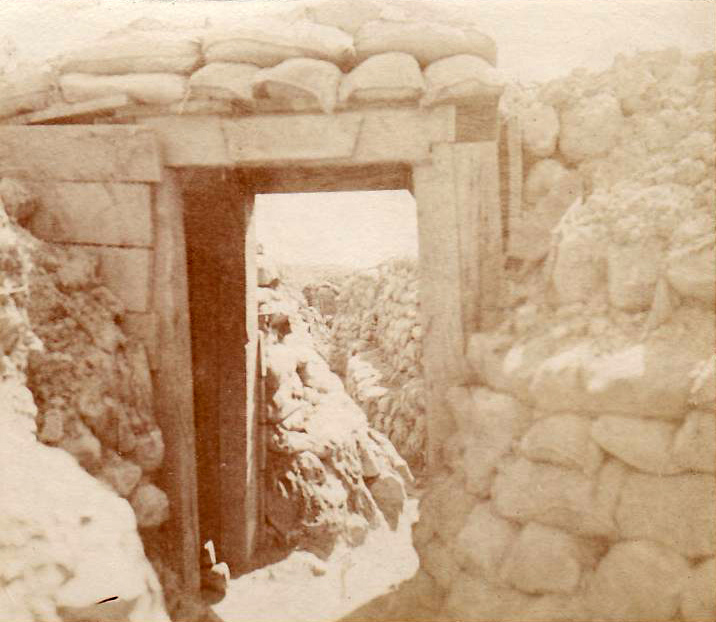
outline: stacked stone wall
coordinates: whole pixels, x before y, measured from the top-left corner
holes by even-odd
[[[524,224],[551,213],[546,240],[534,234],[523,248],[541,246],[539,252],[523,255],[512,237],[511,257],[522,261],[508,264],[508,293],[503,323],[497,330],[472,335],[467,349],[470,380],[446,393],[454,432],[442,447],[443,471],[435,476],[421,502],[421,518],[414,530],[414,543],[421,559],[421,571],[403,589],[404,602],[429,620],[712,620],[716,614],[716,376],[714,294],[713,146],[714,142],[713,55],[687,57],[667,52],[618,59],[611,70],[599,75],[579,73],[540,88],[540,97],[553,97],[554,114],[541,107],[534,126],[525,125],[526,178]]]
[[[342,541],[355,546],[363,542],[369,530],[387,523],[393,530],[397,527],[406,499],[405,484],[413,480],[410,471],[389,440],[382,434],[370,428],[365,414],[346,392],[340,378],[330,370],[329,364],[320,352],[324,327],[322,317],[308,306],[300,291],[282,284],[269,259],[259,254],[259,307],[267,373],[266,397],[269,458],[267,462],[266,518],[277,538],[274,545],[303,548],[322,556],[329,554],[337,542]]]
[[[386,262],[373,269],[355,274],[345,281],[337,298],[337,309],[332,328],[332,367],[345,378],[346,389],[367,414],[371,425],[388,436],[401,454],[415,468],[423,467],[426,435],[424,388],[422,362],[422,330],[419,318],[419,298],[416,262],[410,259],[394,259]]]

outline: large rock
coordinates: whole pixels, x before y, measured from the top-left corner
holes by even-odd
[[[497,512],[507,518],[523,523],[534,521],[561,528],[580,535],[591,536],[613,536],[615,532],[613,513],[624,475],[623,470],[617,464],[608,462],[601,469],[597,478],[591,478],[579,471],[551,465],[532,462],[523,457],[502,466],[493,484],[492,497]]]
[[[403,481],[396,475],[389,473],[378,475],[378,477],[369,486],[372,496],[392,529],[397,529],[399,518],[402,513],[406,497],[405,487]]]
[[[467,518],[465,525],[458,535],[453,545],[454,555],[460,566],[473,576],[479,576],[492,580],[497,578],[503,560],[507,552],[514,543],[517,537],[518,529],[514,523],[494,514],[488,502],[477,504]]]
[[[587,602],[593,619],[621,622],[627,620],[637,622],[668,621],[674,619],[679,607],[681,590],[689,569],[685,560],[670,549],[648,541],[639,540],[631,542],[622,542],[614,545],[600,563],[587,588]]]
[[[544,158],[551,156],[555,150],[559,133],[559,117],[554,107],[538,102],[534,102],[523,112],[520,118],[522,126],[522,141],[523,147],[527,153],[535,157]]]
[[[631,312],[645,311],[650,308],[654,297],[655,288],[661,272],[661,261],[664,250],[661,242],[654,238],[648,238],[626,245],[610,245],[607,251],[608,283],[608,290],[610,303],[617,308]]]
[[[716,482],[711,475],[696,474],[664,477],[633,473],[625,481],[616,513],[616,518],[621,537],[631,539],[643,538],[662,543],[689,557],[713,556],[716,551]]]
[[[579,99],[576,103],[564,110],[561,115],[560,122],[559,148],[562,154],[571,162],[579,162],[587,158],[594,158],[606,155],[616,146],[623,126],[623,119],[620,105],[618,100],[608,93],[601,93],[592,97]]]
[[[716,262],[713,245],[708,244],[695,247],[674,250],[669,254],[666,273],[667,278],[672,287],[683,296],[697,300],[712,309],[716,298]]]
[[[665,475],[678,473],[684,469],[672,463],[671,451],[677,426],[671,422],[608,415],[601,417],[594,422],[591,428],[592,437],[604,450],[637,469],[647,472]]]
[[[575,537],[561,530],[535,523],[529,523],[520,533],[515,544],[511,549],[501,569],[501,577],[514,587],[528,593],[573,593],[578,587],[581,575],[581,569],[579,543]]]
[[[599,447],[590,437],[590,430],[591,422],[588,418],[577,415],[567,414],[546,417],[538,420],[523,437],[520,444],[520,450],[527,457],[534,461],[551,463],[574,469],[579,469],[590,475],[596,472],[602,464],[603,454]]]
[[[716,619],[716,571],[716,559],[711,558],[704,561],[689,571],[684,588],[681,604],[681,614],[684,622],[710,622]]]
[[[687,416],[683,424],[676,434],[673,445],[672,458],[674,465],[684,470],[712,473],[716,472],[716,414],[709,412],[692,411]]]
[[[696,335],[678,339],[672,335],[669,339],[647,341],[607,354],[596,351],[592,342],[583,341],[543,361],[534,375],[530,388],[532,398],[540,409],[553,412],[619,413],[635,416],[668,419],[682,419],[686,411],[692,382],[689,374],[710,346],[697,340]]]
[[[529,424],[530,412],[515,399],[507,395],[499,394],[484,388],[475,388],[463,391],[459,387],[450,390],[449,400],[458,426],[459,433],[465,438],[464,445],[463,468],[465,473],[468,492],[481,496],[487,496],[494,471],[499,460],[510,450],[513,440],[519,436]]]

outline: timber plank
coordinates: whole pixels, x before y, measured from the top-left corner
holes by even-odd
[[[462,303],[463,330],[468,334],[493,327],[499,317],[500,307],[503,263],[502,218],[500,201],[496,142],[485,141],[478,143],[458,143],[448,149],[452,152],[460,246],[461,280],[460,288]]]
[[[395,163],[391,164],[376,164],[357,166],[342,166],[276,167],[250,169],[245,172],[250,178],[256,193],[295,193],[333,191],[367,191],[405,189],[410,188],[412,174],[409,165]]]
[[[229,118],[209,115],[151,116],[136,119],[136,123],[152,129],[157,133],[167,165],[174,167],[201,166],[224,166],[269,167],[281,165],[292,166],[344,166],[425,162],[430,159],[430,148],[433,143],[455,141],[455,107],[442,106],[429,110],[414,108],[373,108],[357,109],[332,115],[314,114],[266,114]]]
[[[135,184],[84,182],[49,182],[30,184],[40,200],[40,205],[27,226],[33,234],[47,241],[97,244],[119,246],[151,247],[153,240],[151,212],[151,190],[149,184]]]
[[[0,126],[0,175],[47,180],[78,181],[122,181],[155,182],[161,180],[161,158],[155,138],[150,130],[136,126],[106,125],[64,125],[60,126]]]
[[[210,166],[226,166],[230,163],[220,117],[198,115],[189,117],[169,116],[146,117],[137,120],[138,123],[153,130],[162,147],[165,164],[171,167]]]
[[[364,115],[357,113],[347,113],[339,115],[329,115],[313,114],[254,116],[224,121],[222,125],[226,138],[228,155],[231,161],[242,164],[332,159],[349,159],[355,150]]]
[[[450,386],[461,382],[465,375],[464,350],[464,336],[462,322],[461,276],[459,227],[451,145],[435,145],[432,163],[413,167],[413,190],[417,205],[418,219],[420,298],[420,317],[423,330],[423,361],[426,390],[426,408],[430,415],[428,419],[428,463],[436,468],[441,464],[440,449],[454,426],[445,401],[445,393]]]
[[[126,95],[120,94],[71,104],[62,102],[51,106],[43,110],[25,114],[3,120],[0,124],[21,125],[28,125],[68,120],[78,117],[97,115],[113,112],[118,109],[130,105],[131,99]]]
[[[193,388],[187,270],[181,191],[172,171],[166,170],[164,174],[164,182],[158,186],[155,201],[156,240],[153,279],[153,307],[155,311],[158,344],[155,395],[155,409],[159,424],[163,431],[166,449],[163,471],[164,486],[171,503],[171,524],[173,563],[182,580],[182,588],[191,594],[198,594],[200,589],[198,502],[193,397]]]

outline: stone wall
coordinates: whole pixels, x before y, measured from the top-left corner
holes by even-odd
[[[108,306],[105,296],[58,296],[43,299],[46,310],[53,308],[53,321],[46,325],[35,323],[43,292],[37,292],[38,285],[50,287],[62,281],[67,292],[93,280],[83,272],[88,264],[59,250],[52,252],[7,218],[3,203],[7,200],[12,219],[23,221],[31,207],[17,187],[0,202],[0,340],[3,354],[0,371],[0,499],[0,618],[20,622],[98,619],[147,620],[168,621],[157,576],[145,556],[133,507],[114,491],[132,479],[134,487],[140,487],[141,466],[128,477],[95,437],[86,446],[98,469],[105,473],[104,483],[92,477],[67,450],[43,445],[38,438],[53,433],[55,442],[82,443],[70,431],[82,426],[78,412],[70,423],[64,399],[71,400],[78,384],[68,383],[64,397],[48,387],[48,393],[34,396],[27,387],[28,377],[38,373],[38,356],[44,357],[40,364],[46,372],[50,358],[69,375],[80,371],[71,355],[72,347],[85,346],[88,364],[104,357],[99,353],[118,346],[118,331],[99,321]],[[56,347],[63,338],[70,351],[63,357]],[[106,349],[94,350],[89,346],[92,336]],[[49,333],[64,321],[64,331],[55,330],[53,340]],[[102,367],[96,367],[96,380],[103,380]],[[56,410],[50,415],[50,402],[54,397]],[[53,275],[48,282],[36,272]]]
[[[406,499],[405,484],[413,479],[408,467],[385,436],[369,427],[365,414],[347,394],[339,377],[330,370],[328,363],[319,351],[323,321],[307,305],[300,291],[282,284],[267,258],[259,254],[259,311],[262,329],[262,346],[265,352],[268,450],[266,481],[266,518],[275,536],[273,546],[279,548],[303,548],[322,556],[328,555],[339,540],[355,545],[362,544],[369,530],[385,523],[395,530]]]
[[[417,470],[424,466],[426,419],[422,359],[422,331],[419,318],[418,280],[416,262],[408,259],[386,261],[375,269],[357,273],[345,281],[337,298],[337,309],[332,328],[332,368],[344,377],[347,391],[366,413],[372,426],[387,435],[404,458]]]
[[[497,330],[471,335],[466,357],[472,374],[464,385],[451,388],[446,397],[454,432],[442,448],[444,470],[433,479],[421,501],[421,518],[414,530],[414,542],[421,559],[421,571],[402,590],[404,607],[430,620],[712,620],[716,614],[713,587],[716,583],[716,378],[714,292],[713,147],[714,143],[713,54],[689,58],[667,52],[618,59],[611,70],[599,75],[579,73],[540,88],[539,97],[553,100],[529,103],[523,138],[528,169],[522,215],[525,230],[510,226],[511,258],[503,322]]]

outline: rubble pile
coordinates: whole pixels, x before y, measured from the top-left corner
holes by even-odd
[[[329,554],[339,539],[353,545],[361,544],[370,529],[385,521],[395,530],[406,499],[405,483],[412,480],[410,470],[385,436],[370,428],[364,413],[347,394],[339,377],[330,370],[328,363],[316,348],[311,321],[316,320],[299,291],[282,284],[265,256],[259,254],[259,312],[267,374],[266,386],[268,443],[266,514],[280,545],[303,548],[323,557]]]
[[[387,435],[401,454],[413,468],[421,468],[424,463],[425,441],[426,435],[424,389],[422,374],[422,330],[419,319],[418,280],[415,260],[395,259],[384,263],[373,269],[357,273],[345,281],[337,298],[337,311],[333,322],[331,367],[344,378],[347,391],[366,413],[372,426]]]
[[[91,476],[68,451],[43,444],[38,438],[53,431],[55,442],[70,448],[82,441],[80,417],[47,417],[52,397],[60,397],[59,391],[35,396],[27,387],[29,377],[37,376],[39,361],[50,361],[54,352],[56,373],[67,377],[71,368],[54,347],[64,339],[68,354],[82,331],[77,320],[75,326],[56,331],[57,341],[52,343],[50,329],[36,323],[41,305],[54,310],[57,322],[70,320],[70,314],[62,312],[70,302],[59,297],[40,302],[43,292],[38,289],[44,270],[68,288],[92,281],[80,274],[87,265],[41,243],[9,219],[3,204],[6,200],[13,219],[22,221],[28,205],[22,188],[4,179],[0,184],[0,335],[2,346],[0,374],[0,498],[0,618],[19,621],[74,621],[82,619],[117,619],[137,621],[168,620],[156,574],[145,557],[133,507],[110,487]],[[96,308],[108,308],[101,294],[88,294],[88,300],[76,303],[88,313],[84,317],[106,348],[117,337],[97,321]],[[85,461],[94,458],[95,474],[102,471],[104,453],[99,442],[88,442],[86,452],[74,452]],[[100,357],[88,355],[101,374]],[[108,474],[114,462],[106,460]],[[59,398],[53,404],[61,412]],[[126,478],[116,477],[116,482],[126,482]],[[98,606],[105,598],[113,601]]]
[[[421,572],[402,589],[406,602],[415,601],[435,619],[506,620],[710,620],[716,615],[713,587],[716,583],[716,376],[714,296],[714,161],[713,54],[687,57],[669,52],[617,59],[612,70],[596,75],[579,72],[539,88],[526,108],[535,122],[522,125],[527,169],[522,219],[550,218],[544,240],[531,231],[530,244],[541,252],[523,256],[513,244],[512,257],[524,261],[508,264],[509,289],[503,321],[496,330],[472,335],[466,353],[472,377],[446,394],[454,431],[441,448],[445,471],[436,475],[421,501],[421,518],[414,531],[414,543],[421,559]]]

